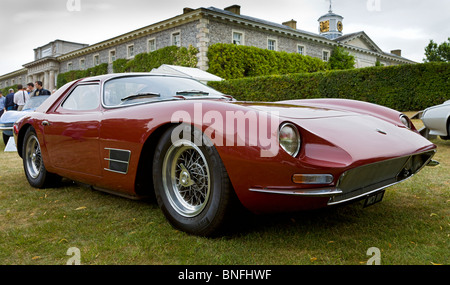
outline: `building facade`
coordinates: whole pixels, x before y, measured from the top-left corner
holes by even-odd
[[[117,59],[122,58],[131,59],[137,54],[145,52],[151,52],[161,48],[173,45],[181,47],[188,47],[192,45],[198,49],[198,68],[208,70],[208,60],[207,56],[208,46],[217,43],[230,43],[249,46],[278,51],[283,51],[311,56],[328,61],[335,46],[342,46],[351,54],[355,56],[355,68],[373,66],[377,63],[387,66],[392,65],[416,63],[401,56],[401,51],[383,52],[363,31],[347,35],[343,34],[343,17],[333,13],[330,6],[330,11],[319,19],[319,34],[297,29],[297,21],[291,20],[281,23],[276,23],[240,14],[240,6],[234,5],[223,9],[213,7],[193,9],[184,7],[183,13],[171,18],[92,45],[56,40],[44,46],[34,49],[35,61],[23,65],[22,69],[0,76],[0,89],[17,84],[24,84],[38,80],[44,81],[44,87],[51,90],[55,88],[57,75],[71,70],[81,70],[93,67],[100,64],[108,63],[108,72],[113,72],[112,63]]]

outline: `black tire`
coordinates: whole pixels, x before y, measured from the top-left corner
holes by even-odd
[[[190,126],[185,126],[188,134],[193,134],[187,138],[176,138],[172,144],[172,132],[181,130],[179,125],[169,128],[162,136],[156,148],[153,163],[153,178],[156,198],[159,206],[167,219],[175,228],[191,234],[203,236],[212,236],[218,233],[222,229],[229,214],[227,213],[234,201],[235,194],[224,166],[216,149],[199,131],[192,131]]]
[[[5,146],[6,146],[8,141],[10,137],[11,136],[9,136],[2,132],[2,136]]]
[[[440,136],[441,139],[446,140],[450,140],[450,119],[449,117],[447,124],[447,136]]]
[[[41,150],[38,138],[34,129],[31,127],[27,129],[24,138],[24,142],[22,146],[22,150],[23,164],[25,174],[28,181],[31,186],[38,188],[46,188],[51,186],[55,186],[61,179],[61,177],[55,174],[48,172],[45,167],[44,162],[41,155]]]

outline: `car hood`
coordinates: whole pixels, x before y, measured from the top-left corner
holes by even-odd
[[[259,102],[257,103],[253,102],[249,103],[245,102],[238,102],[237,104],[259,111],[277,115],[277,116],[289,119],[311,119],[324,118],[346,116],[356,115],[356,113],[350,111],[329,109],[330,108],[322,108],[318,107],[304,106],[282,103],[271,103]]]
[[[307,148],[324,148],[323,151],[315,151],[313,156],[315,160],[326,161],[330,160],[330,150],[336,148],[343,150],[346,154],[345,159],[341,157],[341,162],[346,164],[359,163],[376,158],[383,159],[420,152],[433,149],[434,145],[417,133],[407,128],[371,115],[344,110],[340,110],[276,103],[245,103],[246,107],[269,113],[275,111],[281,120],[286,119],[298,125],[305,132],[310,133]],[[327,143],[317,143],[311,141],[326,141]],[[313,137],[321,139],[312,139]]]
[[[427,108],[423,111],[424,115],[427,111],[434,109],[441,109],[441,108],[445,110],[449,110],[450,112],[450,100],[449,100],[439,105],[432,106]]]
[[[17,111],[12,110],[5,112],[0,118],[0,123],[6,124],[7,123],[13,123],[15,122],[23,116],[31,112],[33,112],[33,110],[29,110]]]

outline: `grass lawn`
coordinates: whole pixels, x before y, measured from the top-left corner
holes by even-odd
[[[107,194],[67,181],[60,188],[40,190],[30,187],[23,173],[22,162],[16,153],[4,153],[4,143],[0,144],[0,264],[47,264],[64,265],[71,256],[66,254],[69,247],[79,248],[82,264],[172,264],[187,265],[194,264],[241,265],[311,265],[361,265],[366,264],[371,255],[367,255],[368,248],[375,247],[380,250],[381,264],[416,265],[450,264],[449,244],[450,234],[450,141],[435,139],[439,151],[435,157],[441,164],[437,167],[428,167],[412,178],[387,190],[383,202],[364,209],[361,203],[315,211],[290,214],[262,216],[251,216],[241,221],[236,230],[223,237],[211,239],[192,236],[173,229],[166,221],[154,201],[133,201]]]

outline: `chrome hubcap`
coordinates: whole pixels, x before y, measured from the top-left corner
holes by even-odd
[[[186,167],[181,163],[180,165],[181,171],[179,175],[179,180],[178,180],[181,186],[186,187],[188,187],[194,184],[194,182],[191,178],[190,174]]]

